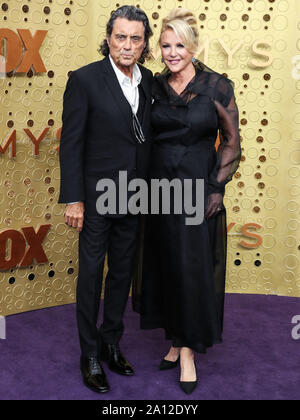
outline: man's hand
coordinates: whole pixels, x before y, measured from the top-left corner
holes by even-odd
[[[82,202],[72,204],[68,204],[66,208],[65,219],[65,223],[70,226],[76,228],[78,232],[81,232],[83,226],[84,216],[84,203]]]
[[[205,218],[208,219],[219,212],[222,207],[222,203],[223,199],[222,194],[218,193],[213,193],[208,196],[208,205],[205,214]]]

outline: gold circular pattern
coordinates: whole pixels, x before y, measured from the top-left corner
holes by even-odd
[[[74,20],[76,24],[77,25],[81,27],[87,25],[89,18],[88,14],[82,9],[77,9],[74,13]]]

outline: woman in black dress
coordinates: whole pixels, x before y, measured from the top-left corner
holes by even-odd
[[[161,360],[160,369],[165,370],[176,366],[180,360],[181,371],[180,386],[187,393],[191,393],[197,385],[196,371],[194,363],[194,351],[204,353],[206,348],[222,341],[223,314],[227,247],[226,210],[223,205],[225,186],[231,179],[239,164],[241,152],[239,130],[239,118],[233,88],[233,82],[193,58],[198,46],[197,22],[193,14],[185,9],[175,9],[163,22],[160,40],[162,55],[166,68],[162,74],[154,78],[152,95],[154,99],[152,117],[154,135],[150,171],[150,179],[194,179],[204,179],[204,201],[205,217],[202,223],[197,225],[186,225],[187,214],[160,214],[147,216],[145,224],[141,290],[135,288],[133,297],[141,297],[141,329],[164,328],[167,339],[173,340],[168,354]],[[216,152],[215,144],[219,129],[220,144]]]

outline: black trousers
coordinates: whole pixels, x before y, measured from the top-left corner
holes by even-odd
[[[113,218],[97,215],[91,215],[86,210],[83,229],[79,235],[79,270],[77,286],[77,301],[76,308],[79,337],[82,354],[87,357],[99,355],[101,343],[116,344],[120,341],[124,330],[123,317],[130,290],[132,272],[136,250],[139,216],[129,215]],[[104,264],[106,252],[108,256],[108,271],[105,285],[103,321],[98,330],[97,325],[101,295]]]

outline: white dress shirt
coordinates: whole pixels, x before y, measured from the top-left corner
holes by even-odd
[[[133,112],[136,114],[138,110],[139,104],[139,91],[138,87],[142,79],[142,76],[139,68],[137,64],[134,64],[132,78],[132,80],[121,71],[116,65],[110,55],[109,56],[110,61],[114,70],[124,95],[129,103],[131,107]]]
[[[138,110],[139,104],[139,91],[138,87],[142,79],[142,76],[139,68],[137,64],[134,65],[133,70],[132,80],[121,71],[115,64],[113,60],[109,54],[109,59],[117,77],[119,83],[124,95],[129,103],[131,107],[133,112],[136,114]],[[70,204],[74,204],[79,202],[71,202]]]

